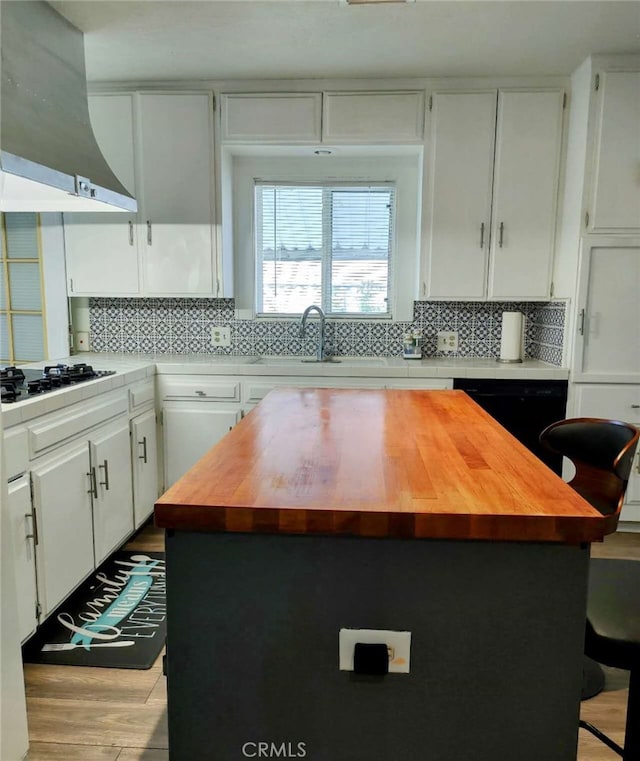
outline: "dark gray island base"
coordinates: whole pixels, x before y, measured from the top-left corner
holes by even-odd
[[[168,695],[170,761],[240,761],[245,758],[305,758],[315,761],[575,761],[576,755],[589,546],[541,543],[382,539],[167,531]],[[411,673],[369,677],[338,671],[338,637],[341,627],[411,631]]]
[[[273,392],[155,503],[155,524],[167,530],[168,709],[170,761],[242,761],[246,758],[305,758],[314,761],[576,761],[590,544],[614,530],[618,515],[602,516],[460,391],[437,391],[284,389]],[[410,674],[365,675],[339,670],[339,631],[344,628],[411,632]]]

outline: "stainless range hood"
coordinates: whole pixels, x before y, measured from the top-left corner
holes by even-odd
[[[0,211],[137,211],[137,203],[112,172],[99,149],[91,126],[88,107],[83,34],[43,0],[0,2],[1,52],[0,117]]]

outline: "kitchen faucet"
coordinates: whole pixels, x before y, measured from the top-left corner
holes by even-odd
[[[319,314],[319,318],[318,335],[315,361],[320,362],[326,361],[330,359],[325,353],[325,314],[321,307],[313,304],[306,308],[301,318],[300,331],[300,337],[305,338],[306,325],[310,312],[315,311]]]

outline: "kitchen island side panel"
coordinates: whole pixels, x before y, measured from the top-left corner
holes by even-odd
[[[574,761],[576,756],[589,547],[560,544],[171,532],[167,536],[168,628],[168,698],[170,761],[240,761],[258,752],[257,742],[273,743],[288,757],[330,761]],[[411,673],[369,677],[338,671],[338,636],[341,627],[411,631]]]

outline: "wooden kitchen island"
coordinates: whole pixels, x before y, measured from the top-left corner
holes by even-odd
[[[568,761],[576,758],[589,545],[615,529],[616,517],[603,518],[461,391],[429,391],[289,389],[274,391],[159,500],[154,511],[156,524],[167,529],[168,679],[170,761],[240,761],[244,758],[306,758],[315,761]],[[411,631],[410,673],[378,677],[339,671],[338,638],[341,627]]]

